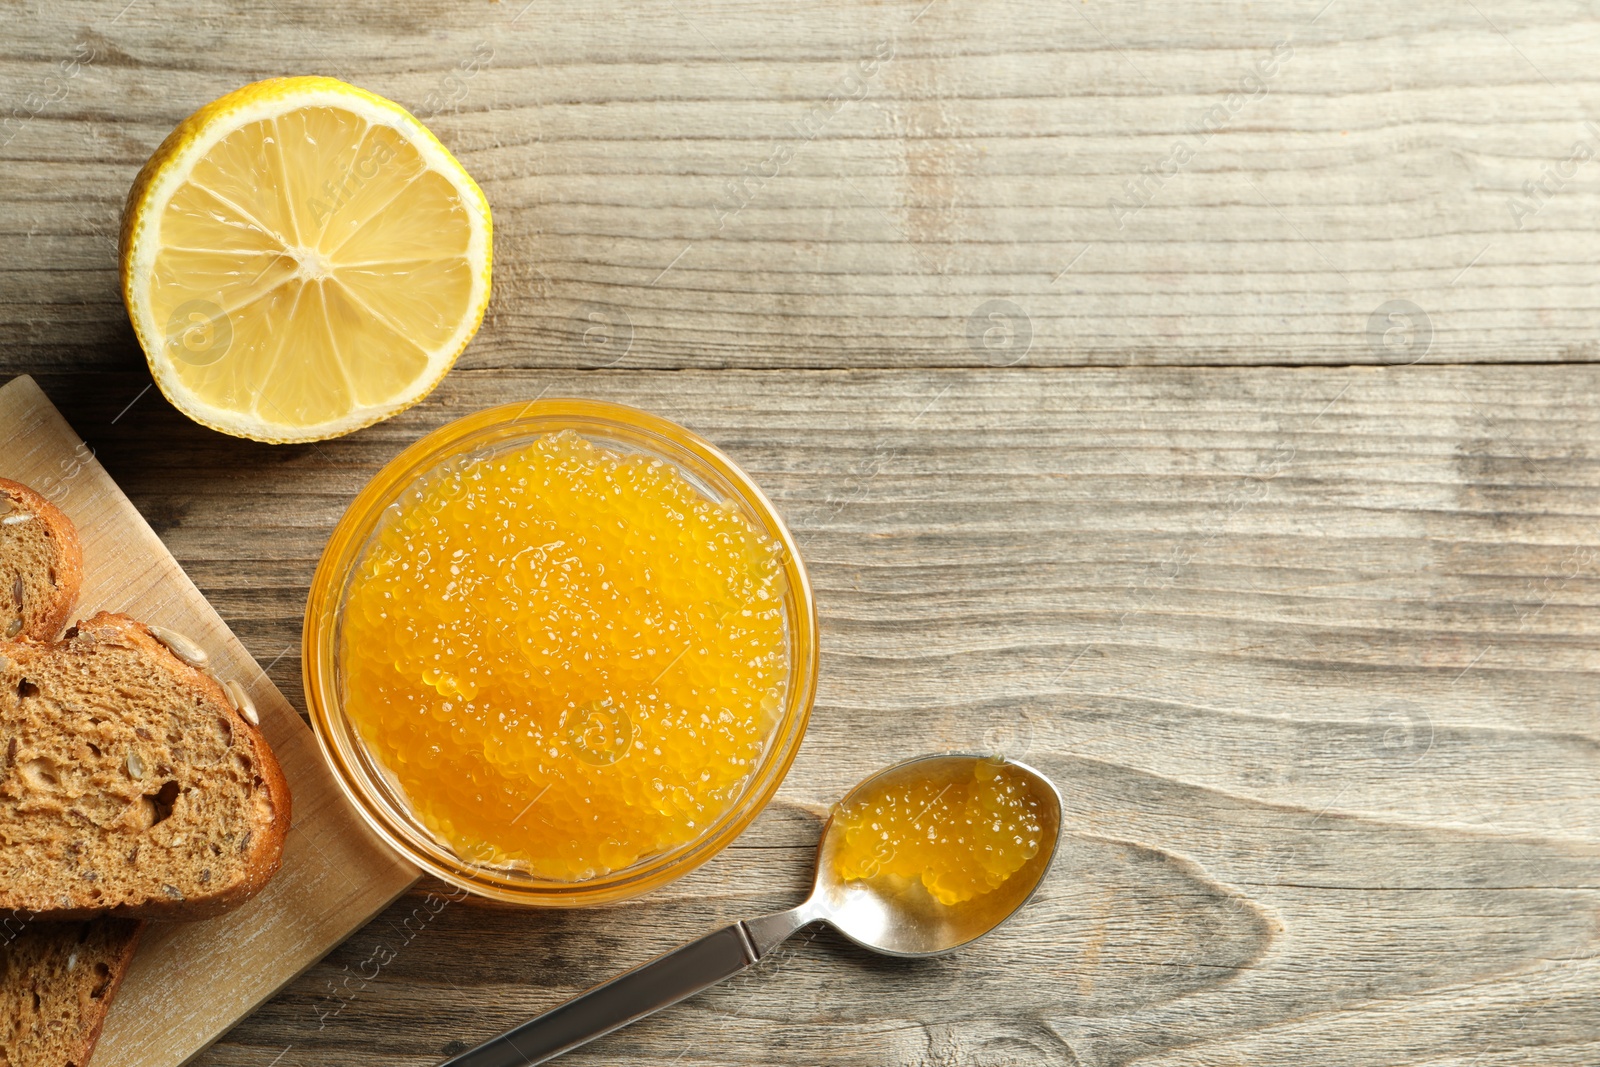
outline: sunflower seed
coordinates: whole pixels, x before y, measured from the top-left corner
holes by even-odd
[[[24,604],[24,594],[25,592],[23,580],[20,574],[14,578],[12,592],[16,607],[20,612]]]
[[[194,641],[181,633],[159,626],[147,625],[148,631],[170,650],[177,657],[189,665],[198,669],[204,669],[209,663],[209,654]]]
[[[6,627],[5,634],[6,639],[14,638],[21,632],[23,625],[23,620],[20,618],[16,618]]]
[[[136,780],[143,780],[145,771],[143,761],[136,751],[129,751],[126,763],[128,771],[131,777]]]
[[[35,516],[30,513],[20,513],[8,515],[0,520],[0,525],[7,526],[17,525],[32,520]]]
[[[235,680],[229,680],[224,687],[231,703],[235,710],[252,725],[259,726],[260,720],[256,707],[241,683]]]

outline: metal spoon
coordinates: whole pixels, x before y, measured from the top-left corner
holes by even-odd
[[[945,775],[985,760],[1022,772],[1041,804],[1042,843],[1036,855],[999,887],[968,902],[947,906],[881,890],[873,879],[845,882],[836,873],[834,855],[840,843],[836,817],[830,817],[820,842],[815,887],[808,901],[791,910],[725,927],[620,975],[471,1050],[447,1061],[439,1067],[533,1067],[680,1001],[757,963],[799,930],[815,922],[826,922],[862,947],[894,957],[926,957],[950,952],[994,930],[1029,900],[1048,871],[1059,839],[1062,801],[1053,784],[1041,773],[1016,761],[971,755],[941,755],[916,758],[891,767],[861,782],[844,803],[891,778],[916,778],[929,774]]]

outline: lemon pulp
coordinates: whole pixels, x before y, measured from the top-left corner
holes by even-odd
[[[1000,762],[986,760],[909,775],[893,775],[841,807],[834,815],[840,837],[832,862],[842,880],[882,879],[891,890],[904,891],[919,885],[942,906],[968,902],[1001,886],[1039,853],[1042,831],[1042,807],[1025,774]]]
[[[661,460],[612,454],[565,432],[439,470],[407,491],[375,534],[350,582],[340,635],[347,714],[381,763],[395,776],[423,824],[466,859],[560,880],[585,880],[691,841],[734,803],[755,768],[781,714],[788,673],[781,546],[750,525],[732,504],[710,501]]]
[[[180,409],[208,426],[265,440],[312,440],[350,431],[412,404],[436,384],[478,327],[488,296],[490,221],[483,194],[444,148],[399,106],[331,78],[295,78],[250,85],[204,108],[181,125],[145,166],[130,196],[123,241],[124,296],[159,385]]]

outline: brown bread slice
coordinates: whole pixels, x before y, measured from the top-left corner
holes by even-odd
[[[74,526],[60,510],[30,488],[15,482],[0,478],[0,638],[26,637],[41,641],[53,640],[62,630],[75,603],[82,581],[81,546]]]
[[[135,920],[101,919],[83,923],[49,923],[8,920],[0,937],[0,1067],[84,1067],[88,1064],[113,998],[130,965],[143,924]]]
[[[144,626],[125,616],[102,613],[72,628],[59,643],[16,642],[0,645],[0,911],[30,912],[52,920],[88,918],[103,912],[126,917],[187,919],[212,916],[244,901],[264,886],[279,867],[291,813],[288,785],[260,730],[234,709],[217,680],[179,659]]]

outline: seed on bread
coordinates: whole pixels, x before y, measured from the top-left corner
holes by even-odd
[[[160,626],[146,624],[146,629],[180,659],[192,667],[203,670],[209,665],[209,655],[199,644],[179,632]]]
[[[224,687],[235,710],[253,726],[260,726],[259,716],[254,704],[242,684],[235,680],[229,680]]]

